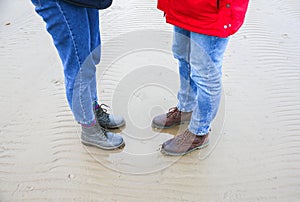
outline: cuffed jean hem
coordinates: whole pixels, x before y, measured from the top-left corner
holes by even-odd
[[[93,123],[94,121],[95,123],[95,117],[93,120],[89,121],[79,121],[81,122],[77,121],[79,123],[77,124],[85,125],[89,125]]]
[[[196,128],[190,125],[188,128],[189,131],[198,136],[203,136],[208,134],[209,132],[210,127],[199,127],[201,128],[196,127]]]
[[[179,103],[177,106],[177,107],[179,111],[184,112],[192,112],[193,110],[193,108],[186,107],[182,107]]]

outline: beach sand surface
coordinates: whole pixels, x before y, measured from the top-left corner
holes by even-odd
[[[74,120],[66,101],[61,63],[50,36],[45,29],[45,25],[28,0],[1,0],[0,5],[0,197],[0,201],[187,201],[219,202],[264,201],[295,202],[300,200],[300,47],[300,11],[300,2],[296,0],[251,1],[245,24],[237,34],[232,36],[224,57],[223,70],[223,94],[220,109],[211,131],[211,143],[209,147],[182,157],[168,157],[161,154],[159,148],[164,141],[185,130],[189,125],[183,124],[172,129],[158,130],[151,128],[151,119],[156,115],[166,111],[177,103],[176,96],[179,85],[177,65],[171,54],[172,34],[172,27],[164,22],[163,14],[156,9],[156,2],[147,0],[115,0],[111,8],[101,12],[102,52],[102,62],[97,67],[99,94],[99,102],[111,105],[110,113],[118,113],[126,117],[126,126],[115,131],[122,134],[126,142],[125,149],[110,152],[84,146],[80,143],[80,127]]]

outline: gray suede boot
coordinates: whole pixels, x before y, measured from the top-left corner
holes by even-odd
[[[125,125],[125,121],[123,117],[122,116],[109,114],[107,113],[107,109],[103,108],[103,106],[108,107],[108,106],[104,104],[98,105],[98,104],[96,101],[94,108],[95,108],[95,113],[96,119],[97,119],[99,124],[104,128],[109,129],[115,129],[121,127]]]
[[[111,150],[119,148],[122,148],[125,144],[125,143],[122,137],[118,134],[107,131],[101,127],[97,122],[94,126],[90,126],[88,127],[82,126],[81,141],[84,145],[90,146],[94,146],[105,150]]]

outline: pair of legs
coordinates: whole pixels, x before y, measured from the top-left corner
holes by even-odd
[[[194,150],[194,149],[201,148],[207,145],[208,141],[207,137],[210,129],[211,124],[217,113],[220,101],[222,88],[221,78],[222,76],[222,60],[229,38],[222,38],[196,33],[174,26],[173,51],[174,57],[178,60],[180,77],[180,88],[178,94],[178,105],[166,114],[155,117],[152,123],[154,127],[163,128],[172,126],[183,122],[190,121],[188,128],[186,132],[164,143],[161,150],[171,155],[182,155]]]
[[[120,135],[106,131],[102,127],[112,128],[116,128],[125,124],[124,119],[119,116],[113,116],[106,113],[106,110],[97,104],[97,93],[96,66],[100,61],[101,49],[100,45],[99,14],[97,9],[86,8],[75,6],[60,0],[32,0],[36,11],[45,21],[47,30],[52,37],[55,46],[58,52],[62,62],[64,70],[65,84],[66,94],[67,100],[76,121],[82,125],[82,133],[81,138],[83,143],[99,147],[103,149],[114,149],[124,145],[124,141]]]

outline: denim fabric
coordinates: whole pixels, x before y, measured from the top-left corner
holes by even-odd
[[[189,125],[189,130],[196,135],[203,135],[208,133],[210,128],[211,123],[217,113],[220,101],[222,88],[221,80],[222,74],[222,61],[225,50],[229,40],[229,38],[222,38],[191,32],[175,26],[174,28],[173,49],[174,58],[178,59],[180,79],[180,88],[178,94],[178,104],[177,106],[180,111],[188,112],[193,111],[191,121]]]
[[[59,0],[32,0],[36,11],[43,19],[46,23],[46,27],[53,39],[54,44],[59,54],[63,65],[64,71],[66,94],[67,99],[76,121],[82,124],[91,124],[95,119],[93,111],[93,104],[97,99],[96,74],[95,75],[96,69],[95,65],[99,63],[101,54],[100,45],[99,14],[97,9],[85,8],[75,6]]]

